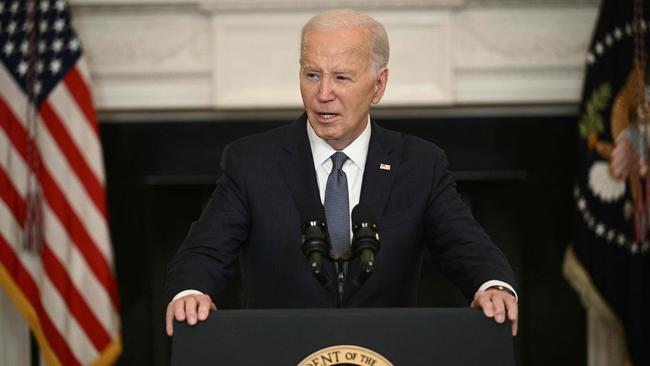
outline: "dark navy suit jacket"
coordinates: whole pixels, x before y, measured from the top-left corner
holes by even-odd
[[[211,199],[200,218],[193,224],[185,241],[170,264],[167,276],[166,293],[168,301],[181,290],[194,289],[207,293],[218,306],[227,283],[233,275],[237,256],[241,260],[244,291],[244,307],[257,308],[336,307],[335,290],[324,288],[312,275],[301,249],[301,217],[299,208],[310,203],[321,203],[304,115],[292,124],[235,141],[223,150],[221,165],[223,175],[218,181]],[[366,283],[359,287],[353,284],[360,267],[356,261],[350,263],[347,277],[345,305],[364,307],[392,307],[415,306],[422,255],[428,250],[438,268],[471,300],[480,285],[489,280],[500,280],[515,286],[514,275],[505,257],[489,238],[460,199],[448,170],[445,155],[436,145],[419,138],[385,129],[373,123],[360,200],[376,210],[382,246],[375,259],[375,272]],[[335,284],[335,271],[332,263],[326,263],[327,274]],[[390,170],[380,169],[380,164],[390,164]]]

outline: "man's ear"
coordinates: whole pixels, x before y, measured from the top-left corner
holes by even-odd
[[[388,67],[383,67],[377,72],[377,77],[375,83],[375,92],[372,99],[372,104],[378,104],[384,94],[386,88],[388,77]]]

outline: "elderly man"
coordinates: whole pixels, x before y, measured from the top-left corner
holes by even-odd
[[[205,211],[192,226],[186,240],[169,267],[166,289],[169,302],[166,319],[168,335],[173,334],[172,319],[192,324],[206,319],[209,311],[218,305],[227,282],[233,276],[235,259],[240,255],[243,271],[244,307],[256,308],[334,307],[337,303],[336,291],[321,285],[312,275],[301,249],[301,207],[314,202],[324,205],[332,247],[350,246],[350,211],[359,201],[371,206],[377,213],[377,226],[381,236],[381,250],[376,257],[374,274],[360,287],[346,292],[343,307],[402,307],[415,305],[418,274],[423,252],[427,249],[440,270],[457,285],[473,306],[482,308],[485,315],[501,323],[507,318],[512,322],[512,333],[516,335],[518,315],[513,273],[506,259],[481,228],[461,201],[446,166],[445,154],[433,144],[418,138],[384,129],[372,122],[369,116],[370,105],[379,103],[387,86],[389,49],[387,36],[382,25],[370,17],[352,10],[332,10],[315,16],[303,27],[300,60],[300,89],[306,113],[292,124],[233,142],[223,151],[222,164],[223,174]],[[359,261],[353,259],[345,269],[349,273],[359,272]],[[353,276],[348,276],[344,289],[352,288]],[[327,262],[328,275],[334,274],[334,264]]]

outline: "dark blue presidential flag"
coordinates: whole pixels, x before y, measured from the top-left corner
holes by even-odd
[[[606,0],[602,3],[598,22],[586,58],[586,72],[578,128],[576,177],[574,190],[575,206],[573,218],[574,236],[565,258],[565,275],[576,290],[591,314],[596,314],[621,332],[620,339],[626,347],[629,359],[635,365],[650,365],[650,253],[650,173],[648,169],[650,147],[650,90],[648,86],[648,70],[649,24],[650,8],[640,0]]]

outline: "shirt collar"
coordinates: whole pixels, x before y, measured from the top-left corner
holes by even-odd
[[[341,151],[347,155],[349,160],[355,164],[359,169],[364,170],[368,151],[371,132],[371,128],[370,117],[368,117],[368,122],[366,127],[362,133],[349,145]],[[332,154],[333,154],[337,151],[324,140],[317,135],[307,120],[307,132],[311,148],[314,165],[317,168],[328,162]]]

